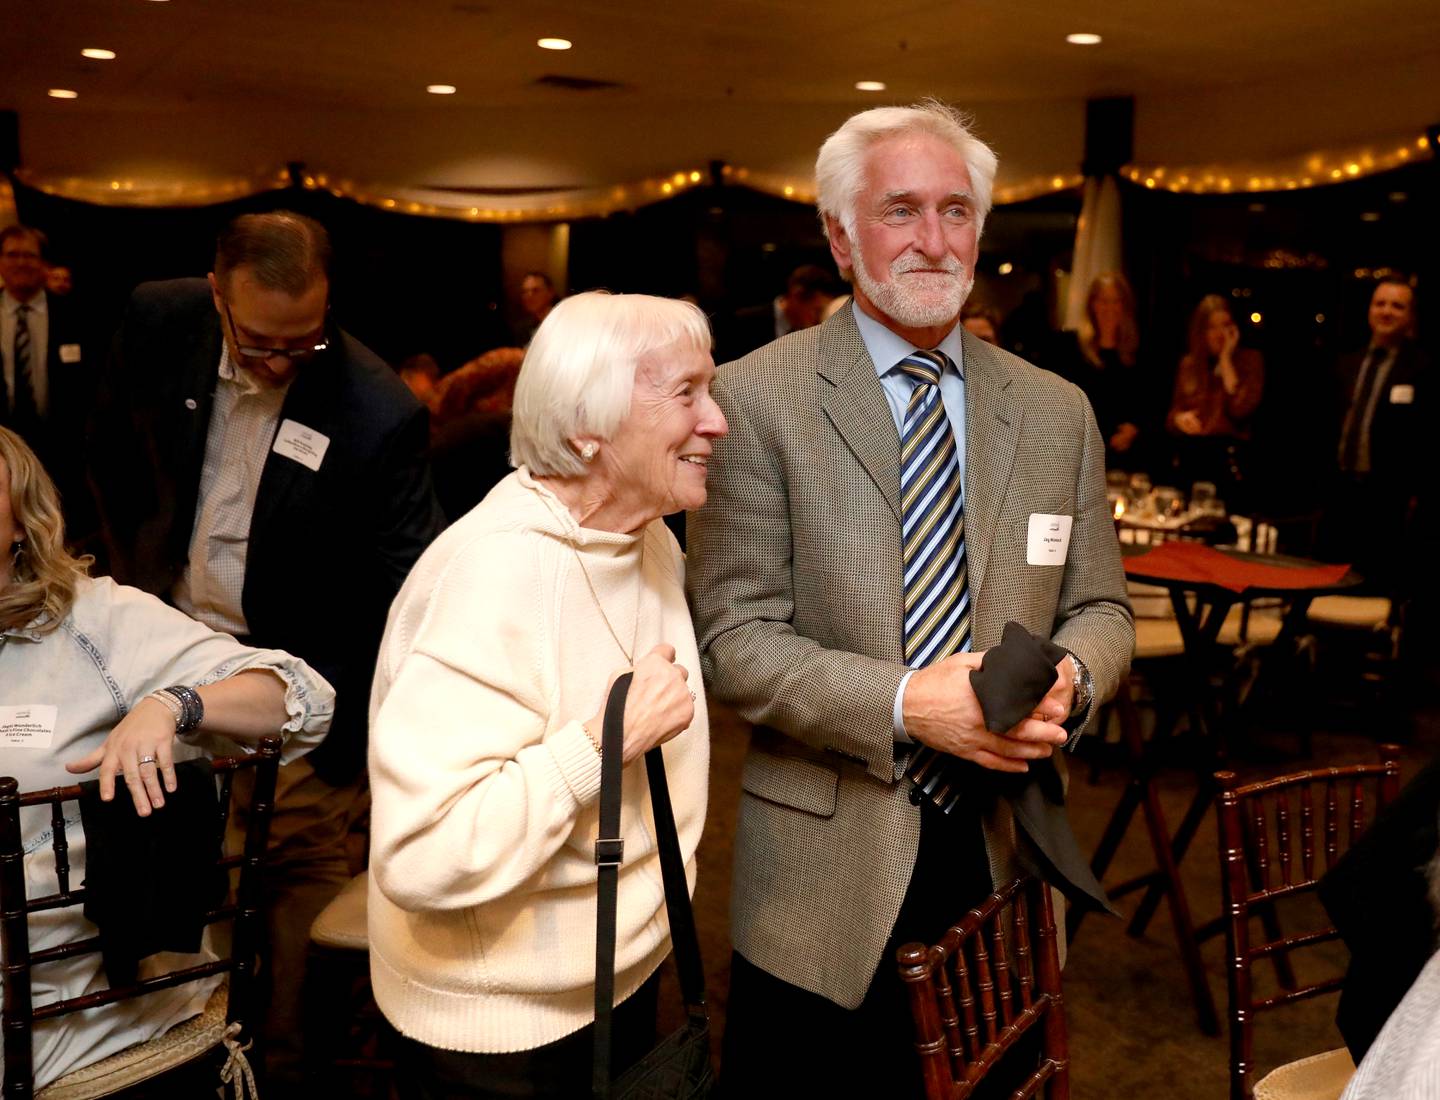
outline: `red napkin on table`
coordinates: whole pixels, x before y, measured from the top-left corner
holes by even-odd
[[[1204,544],[1189,542],[1166,542],[1140,555],[1124,558],[1123,565],[1127,575],[1140,578],[1207,583],[1239,593],[1248,588],[1301,589],[1334,585],[1349,572],[1349,564],[1316,564],[1302,568],[1237,559]]]

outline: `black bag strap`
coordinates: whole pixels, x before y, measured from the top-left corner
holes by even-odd
[[[662,750],[657,747],[646,752],[646,763],[673,950],[678,972],[680,989],[689,1017],[698,1020],[707,1019],[704,976],[690,893],[669,794]]]
[[[601,755],[600,819],[595,851],[598,885],[595,993],[594,1048],[592,1086],[595,1096],[603,1099],[609,1095],[614,987],[614,961],[617,913],[618,869],[623,859],[624,841],[620,834],[623,752],[623,721],[626,701],[633,674],[627,672],[615,681],[607,701],[603,724]]]
[[[608,1098],[610,1089],[618,869],[623,859],[624,840],[620,835],[624,708],[633,674],[627,673],[616,681],[607,702],[603,729],[599,835],[595,851],[598,873],[593,1089],[596,1100]],[[670,798],[662,750],[658,747],[646,752],[646,764],[672,942],[681,990],[689,1017],[696,1023],[707,1021],[703,970],[689,889]]]

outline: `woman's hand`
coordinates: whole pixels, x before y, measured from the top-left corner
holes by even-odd
[[[1183,433],[1189,435],[1199,435],[1203,430],[1203,424],[1198,414],[1192,410],[1183,410],[1174,414],[1174,424]]]
[[[105,802],[114,799],[116,773],[122,773],[139,816],[144,817],[164,806],[164,791],[173,792],[177,789],[172,749],[176,726],[173,714],[161,702],[145,697],[114,728],[103,744],[84,757],[67,763],[66,770],[80,775],[99,767],[100,798]]]
[[[1133,444],[1139,433],[1139,429],[1134,423],[1126,422],[1119,425],[1110,438],[1109,445],[1114,451],[1122,453],[1127,452]]]
[[[633,678],[627,698],[624,719],[623,761],[626,766],[649,750],[671,739],[688,728],[694,719],[695,699],[687,684],[689,670],[675,662],[676,651],[672,646],[661,644],[639,659],[633,669]],[[604,714],[604,702],[599,711],[585,726],[597,745],[601,744]]]
[[[1233,322],[1225,327],[1221,354],[1226,361],[1232,357],[1240,341],[1240,329]]]

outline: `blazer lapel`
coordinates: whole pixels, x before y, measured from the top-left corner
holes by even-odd
[[[900,452],[898,437],[884,391],[850,312],[853,306],[847,306],[826,323],[819,336],[819,375],[834,387],[821,401],[822,408],[852,452],[864,467],[900,523],[899,478]]]
[[[212,415],[222,343],[218,316],[199,328],[184,351],[181,370],[173,389],[168,385],[161,390],[164,402],[173,404],[164,417],[166,440],[161,460],[172,464],[170,470],[162,472],[162,478],[172,478],[174,507],[172,516],[166,521],[168,546],[171,557],[181,563],[186,559],[197,507],[208,433]]]
[[[298,486],[309,482],[317,475],[294,459],[278,454],[272,448],[268,454],[259,485],[250,528],[250,547],[262,540],[272,520]],[[325,413],[326,406],[330,404],[326,399],[328,367],[327,356],[301,366],[282,406],[276,432],[287,418],[334,438],[334,427]]]
[[[967,333],[962,334],[966,409],[965,541],[971,596],[976,599],[982,590],[988,558],[1010,480],[1024,409],[1010,392],[1013,381],[989,345]]]

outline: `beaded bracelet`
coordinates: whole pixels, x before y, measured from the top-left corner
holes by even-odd
[[[157,701],[169,710],[178,730],[183,714],[183,706],[179,701],[166,691],[161,688],[150,693],[147,698]]]
[[[175,719],[177,736],[184,735],[198,728],[204,721],[204,707],[202,699],[193,688],[180,685],[175,685],[151,692],[151,696],[165,705]]]

